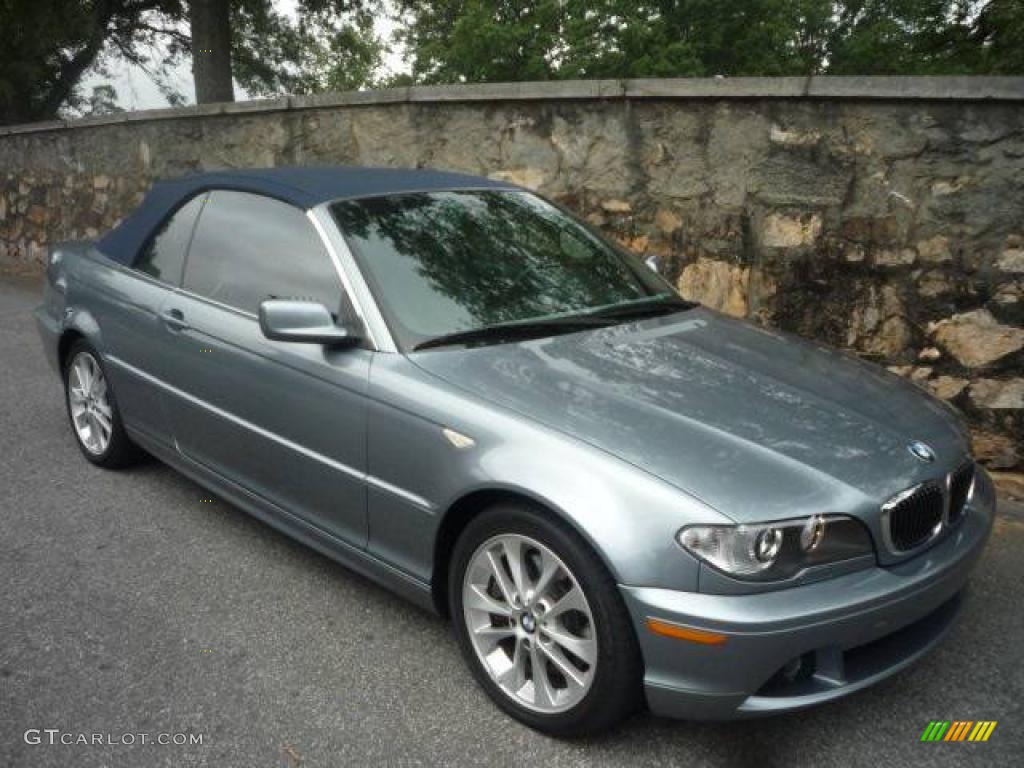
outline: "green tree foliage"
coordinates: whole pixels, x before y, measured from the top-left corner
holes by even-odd
[[[716,0],[678,0],[674,2],[629,3],[622,0],[600,0],[596,3],[574,0],[565,5],[565,47],[560,74],[569,77],[707,76],[721,74],[789,75],[807,73],[820,57],[823,22],[830,10],[828,0],[767,0],[731,2]]]
[[[562,1],[558,0],[536,0],[532,2],[518,2],[514,0],[444,0],[437,2],[422,0],[399,0],[397,4],[402,22],[397,36],[413,53],[412,72],[413,80],[427,82],[492,82],[513,80],[550,79],[557,73],[552,59],[559,47],[561,36]]]
[[[849,74],[1024,73],[1024,0],[523,0],[395,0],[402,23],[396,36],[410,51],[413,80],[424,82],[475,82],[563,78]]]
[[[958,50],[965,41],[966,17],[962,15],[967,9],[967,4],[952,3],[948,0],[848,0],[837,7],[837,14],[830,37],[828,71],[833,74],[932,74],[965,72],[965,64],[959,60]]]
[[[4,36],[0,48],[0,124],[52,119],[62,109],[87,107],[89,99],[81,94],[78,87],[82,76],[91,69],[104,66],[111,56],[124,59],[159,74],[162,65],[153,61],[152,52],[159,41],[173,53],[185,42],[169,22],[183,17],[184,10],[180,0],[86,0],[82,2],[60,2],[53,0],[0,0],[0,29]]]
[[[302,0],[298,5],[298,20],[294,21],[278,10],[267,0],[242,0],[232,5],[232,58],[235,79],[251,94],[265,96],[281,93],[307,94],[328,91],[351,90],[373,85],[383,56],[384,46],[373,30],[374,13],[380,11],[380,0]]]
[[[100,84],[93,87],[87,100],[87,104],[83,109],[84,114],[91,115],[113,114],[126,111],[117,105],[117,93],[115,88],[108,84]]]
[[[126,61],[145,70],[173,105],[183,102],[183,96],[169,85],[168,71],[191,52],[188,19],[189,0],[0,0],[0,30],[4,35],[0,51],[0,124],[49,120],[64,114],[81,114],[114,108],[115,94],[102,89],[99,94],[82,94],[81,80],[88,72],[106,73],[113,62]],[[252,95],[355,89],[372,83],[384,48],[373,32],[373,17],[382,0],[299,0],[296,20],[276,10],[272,0],[233,0],[231,4],[231,61],[234,77]]]
[[[836,74],[1024,74],[1024,0],[849,0],[837,4],[837,14],[828,51],[829,60],[828,73]]]
[[[1024,74],[1024,0],[992,0],[983,6],[975,21],[968,27],[969,31],[959,49],[966,60],[972,64],[969,71],[996,74]]]

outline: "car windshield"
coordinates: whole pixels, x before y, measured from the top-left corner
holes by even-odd
[[[530,193],[517,191],[445,191],[402,194],[336,202],[330,209],[377,298],[390,329],[401,347],[408,350],[431,340],[501,324],[546,321],[623,306],[678,298],[672,288],[635,257],[609,244],[559,208]],[[574,327],[552,323],[552,333]]]

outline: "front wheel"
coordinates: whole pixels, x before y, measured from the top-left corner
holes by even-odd
[[[468,664],[493,701],[511,716],[540,731],[559,736],[578,736],[598,732],[620,721],[636,708],[641,699],[641,663],[633,628],[613,578],[585,542],[542,510],[523,505],[503,505],[483,512],[468,525],[454,549],[449,590],[456,636]]]

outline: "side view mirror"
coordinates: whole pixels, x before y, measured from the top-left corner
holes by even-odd
[[[269,340],[352,346],[359,342],[361,337],[350,329],[336,323],[328,309],[320,303],[308,301],[270,299],[261,302],[259,309],[259,323],[263,335]]]

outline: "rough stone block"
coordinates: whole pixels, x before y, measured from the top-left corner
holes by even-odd
[[[1024,348],[1024,329],[1001,325],[988,310],[981,309],[955,315],[931,326],[931,336],[963,365],[969,368],[978,368],[986,366]]]

